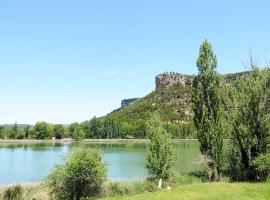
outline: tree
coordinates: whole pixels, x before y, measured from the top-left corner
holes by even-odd
[[[23,133],[24,131],[24,136],[25,138],[29,138],[31,134],[30,133],[30,125],[27,125],[24,129]]]
[[[222,116],[222,104],[221,93],[219,85],[220,78],[219,74],[215,70],[217,63],[217,59],[213,51],[211,44],[206,40],[205,40],[200,48],[199,56],[197,62],[198,71],[198,76],[194,79],[192,89],[192,106],[194,113],[194,123],[197,130],[197,137],[200,144],[200,149],[202,154],[207,157],[210,161],[208,164],[211,170],[211,180],[220,180],[221,176],[223,155],[222,157],[223,141]]]
[[[63,135],[64,137],[65,130],[64,126],[61,124],[56,124],[55,126],[54,124],[52,135],[53,133],[53,136],[57,139],[62,139]]]
[[[47,139],[51,137],[51,128],[50,130],[49,124],[48,124],[45,122],[37,122],[34,127],[34,132],[36,140],[37,139]]]
[[[147,155],[147,159],[146,168],[147,168],[150,175],[154,175],[157,178],[162,180],[163,179],[167,179],[169,175],[169,172],[172,167],[174,154],[173,151],[173,147],[171,142],[171,138],[164,127],[163,127],[161,122],[158,116],[155,115],[148,121],[147,126],[147,133],[150,138],[150,143]]]
[[[68,130],[68,133],[69,137],[75,138],[74,137],[74,133],[77,127],[78,128],[81,126],[76,122],[71,124],[70,124],[67,130]]]
[[[102,185],[106,179],[106,167],[102,161],[100,153],[97,150],[91,149],[84,150],[78,151],[69,156],[63,165],[59,165],[55,167],[55,168],[48,177],[47,184],[50,190],[50,193],[53,199],[62,200],[72,199],[73,200],[78,200],[93,196],[96,196],[100,194]]]
[[[73,134],[73,138],[76,140],[80,140],[85,138],[85,134],[84,130],[80,127],[76,127]]]
[[[233,180],[245,180],[258,181],[265,180],[269,174],[270,164],[269,160],[270,146],[270,69],[260,70],[252,65],[253,69],[249,75],[237,80],[234,86],[226,87],[224,103],[227,113],[227,117],[231,124],[231,135],[230,139],[231,149],[233,149],[234,154],[229,154],[228,160],[230,161],[234,159],[238,165],[235,170],[235,164],[229,166],[229,171],[230,175]],[[239,176],[239,171],[241,171],[241,176]]]
[[[0,126],[0,138],[4,138],[4,133],[5,127],[1,125]]]

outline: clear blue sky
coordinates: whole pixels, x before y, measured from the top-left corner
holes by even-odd
[[[218,57],[218,69],[221,73],[234,72],[243,70],[242,62],[247,56],[250,49],[263,61],[270,58],[270,26],[269,1],[237,0],[216,1],[180,0],[84,0],[0,0],[0,68],[1,72],[0,87],[1,94],[0,115],[0,123],[33,123],[43,120],[55,123],[67,123],[89,119],[95,116],[101,116],[120,106],[121,99],[135,97],[142,97],[154,89],[154,78],[158,73],[169,71],[192,74],[196,73],[196,60],[201,42],[206,38],[211,42]]]

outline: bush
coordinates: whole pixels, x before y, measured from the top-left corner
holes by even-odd
[[[125,194],[125,190],[127,190],[127,186],[126,188],[127,184],[126,186],[119,184],[121,183],[115,182],[110,182],[108,187],[109,191],[109,194],[112,196],[119,195],[123,195]]]
[[[21,185],[18,185],[10,187],[4,191],[4,200],[21,200],[22,198],[22,194],[23,190]]]
[[[47,184],[50,190],[50,195],[55,199],[62,200],[66,200],[70,199],[75,200],[92,196],[97,196],[101,194],[102,185],[106,179],[106,166],[102,163],[100,154],[97,150],[90,149],[78,151],[69,156],[63,165],[57,165],[47,179]]]
[[[260,180],[264,181],[267,180],[268,177],[270,172],[270,153],[266,153],[268,154],[262,154],[257,157],[252,163],[252,164],[258,172],[258,174],[257,179]]]

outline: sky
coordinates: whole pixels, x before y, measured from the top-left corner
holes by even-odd
[[[218,65],[217,69],[221,74],[244,71],[243,63],[247,58],[250,51],[258,58],[261,65],[270,59],[270,1],[236,0],[219,1],[209,0],[200,1],[195,0],[60,0],[0,0],[0,89],[1,93],[0,106],[0,123],[24,123],[33,124],[39,121],[46,121],[52,123],[65,123],[79,122],[90,119],[94,116],[102,116],[119,107],[122,99],[145,96],[155,88],[154,79],[157,74],[170,71],[186,74],[197,74],[196,62],[200,45],[206,37],[211,43],[218,58]]]

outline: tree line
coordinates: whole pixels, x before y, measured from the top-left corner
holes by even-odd
[[[0,138],[3,139],[53,139],[51,138],[59,139],[63,138],[68,137],[68,130],[61,124],[52,124],[44,122],[38,122],[33,126],[27,125],[23,128],[19,127],[16,123],[11,127],[0,126]]]
[[[107,117],[97,118],[95,117],[90,120],[85,121],[81,123],[73,123],[68,126],[64,126],[61,124],[52,124],[44,122],[38,122],[33,126],[28,125],[23,128],[19,127],[16,123],[11,127],[0,126],[0,139],[53,139],[72,138],[76,140],[83,139],[125,139],[142,139],[149,138],[146,128],[146,121],[135,121],[132,123],[117,120],[112,117]],[[164,126],[168,132],[170,132],[173,138],[192,138],[196,137],[193,124],[176,124],[164,123]]]

